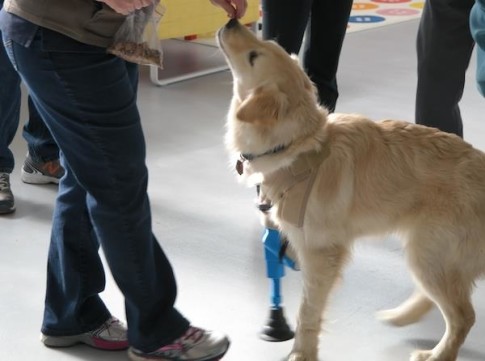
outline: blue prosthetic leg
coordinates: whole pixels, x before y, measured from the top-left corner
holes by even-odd
[[[286,321],[281,303],[281,279],[285,274],[285,265],[296,270],[296,264],[292,259],[280,254],[282,246],[281,237],[279,231],[270,228],[266,228],[263,238],[265,256],[267,272],[267,276],[271,281],[271,303],[269,319],[260,334],[261,338],[267,341],[279,342],[288,340],[294,338],[294,333],[289,327]]]

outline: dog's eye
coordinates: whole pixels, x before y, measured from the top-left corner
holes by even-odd
[[[252,67],[254,64],[254,60],[260,55],[255,51],[251,51],[248,56],[249,62]]]

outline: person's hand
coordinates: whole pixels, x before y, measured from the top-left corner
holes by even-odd
[[[127,15],[135,11],[153,4],[153,0],[96,0],[104,3],[109,6],[115,11],[123,15]]]
[[[247,8],[247,0],[209,0],[212,2],[211,3],[224,9],[230,18],[236,18],[238,19],[244,16],[245,13]]]

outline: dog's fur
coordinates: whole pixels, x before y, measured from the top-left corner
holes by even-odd
[[[382,318],[395,325],[403,326],[417,321],[436,303],[446,322],[446,333],[434,349],[414,351],[410,359],[414,361],[454,361],[475,319],[471,298],[474,281],[485,272],[485,154],[475,149],[460,138],[434,129],[399,121],[375,122],[356,114],[330,114],[318,104],[313,85],[299,65],[295,56],[290,57],[275,42],[259,40],[250,30],[233,20],[218,31],[217,39],[231,69],[234,82],[232,99],[228,116],[226,142],[232,154],[251,154],[244,162],[244,179],[249,180],[257,174],[270,195],[274,188],[264,183],[277,172],[290,168],[302,154],[322,154],[321,164],[316,167],[316,176],[306,205],[302,224],[295,224],[281,216],[282,200],[291,201],[291,187],[283,192],[269,197],[273,204],[271,211],[272,220],[289,239],[298,257],[303,277],[303,292],[294,344],[289,361],[317,361],[319,335],[323,312],[329,295],[349,255],[354,240],[364,236],[384,235],[394,231],[402,236],[409,266],[416,281],[416,293],[398,307],[381,313]]]

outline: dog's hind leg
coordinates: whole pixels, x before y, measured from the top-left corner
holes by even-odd
[[[434,304],[418,287],[413,294],[409,298],[396,308],[381,311],[377,313],[377,318],[383,321],[399,327],[418,322],[421,318],[431,310]]]
[[[475,314],[466,287],[461,288],[453,287],[454,291],[450,292],[450,288],[444,287],[440,290],[432,289],[427,289],[439,307],[445,319],[446,326],[446,330],[444,335],[434,349],[427,351],[415,351],[411,357],[411,361],[455,361],[459,350],[475,321]],[[443,283],[448,282],[444,280]]]
[[[475,321],[475,315],[471,300],[471,295],[473,280],[463,270],[454,258],[453,252],[441,251],[441,245],[451,243],[442,240],[434,239],[426,240],[435,243],[437,247],[420,246],[427,242],[422,240],[408,247],[408,253],[410,265],[417,279],[426,293],[440,308],[446,323],[446,330],[441,340],[432,350],[424,351],[415,351],[411,357],[411,361],[455,361],[459,350]]]
[[[298,255],[301,261],[301,271],[303,279],[303,295],[299,312],[294,344],[288,361],[316,361],[318,352],[318,337],[320,333],[323,314],[330,293],[336,281],[340,275],[348,254],[348,249],[343,246],[335,246],[319,249],[312,249],[303,251],[299,250]]]

